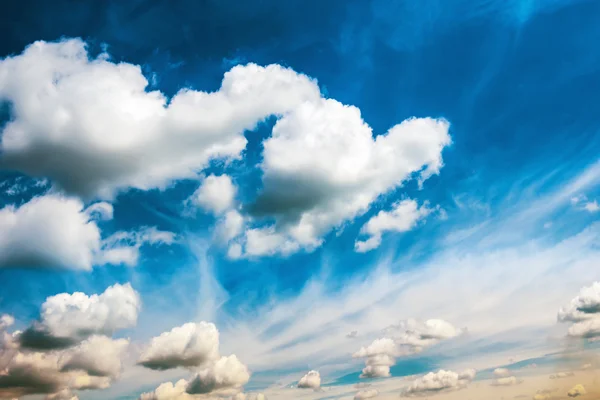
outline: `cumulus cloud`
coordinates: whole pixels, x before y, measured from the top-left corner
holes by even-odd
[[[431,372],[422,377],[415,380],[406,390],[404,394],[409,397],[420,396],[426,396],[435,393],[452,391],[464,388],[474,379],[475,374],[475,370],[467,370],[460,373],[444,370],[440,370],[437,372]]]
[[[371,218],[361,229],[361,234],[368,237],[364,240],[356,240],[354,249],[358,252],[366,252],[378,247],[381,243],[383,233],[388,232],[405,232],[414,228],[418,223],[429,215],[434,210],[426,203],[419,207],[418,203],[414,200],[410,199],[406,199],[395,203],[390,211],[381,211]]]
[[[239,391],[243,385],[247,383],[250,378],[250,374],[248,368],[238,360],[234,354],[229,356],[222,357],[212,365],[199,371],[190,381],[187,388],[188,394],[199,394],[220,393],[227,394],[233,392]]]
[[[568,391],[567,395],[570,397],[576,397],[581,396],[587,394],[587,392],[584,386],[580,384],[578,384],[576,385]]]
[[[510,370],[509,370],[506,368],[496,368],[493,372],[494,376],[499,377],[506,377],[510,375]]]
[[[388,327],[383,331],[387,337],[377,339],[366,347],[362,347],[353,354],[353,358],[365,358],[365,367],[362,371],[361,378],[390,377],[390,367],[395,364],[395,357],[406,356],[420,352],[427,347],[434,345],[443,340],[452,338],[461,334],[463,330],[458,329],[446,321],[437,319],[432,319],[424,321],[410,319]]]
[[[321,384],[321,380],[320,373],[314,370],[311,370],[301,378],[298,382],[297,387],[300,388],[307,388],[316,389],[320,388]]]
[[[57,195],[47,195],[37,197],[18,207],[10,205],[0,209],[0,267],[38,267],[83,270],[90,270],[94,264],[120,264],[135,265],[139,256],[139,248],[144,244],[174,243],[173,233],[159,231],[155,228],[145,228],[138,232],[119,232],[105,239],[101,239],[101,232],[95,220],[112,219],[112,206],[107,203],[94,203],[86,209],[80,200]]]
[[[267,400],[267,398],[264,394],[260,393],[251,393],[247,394],[243,393],[238,393],[232,397],[231,400]]]
[[[50,394],[46,396],[45,400],[79,400],[78,396],[74,395],[69,389],[64,389],[56,393]]]
[[[174,180],[194,177],[210,160],[236,158],[246,146],[244,131],[252,129],[269,115],[280,115],[306,101],[314,101],[320,98],[319,89],[315,82],[303,75],[278,65],[263,67],[252,64],[235,67],[225,74],[220,88],[215,92],[203,92],[184,88],[169,100],[159,91],[146,91],[148,84],[140,66],[123,62],[113,63],[105,53],[92,60],[87,52],[85,43],[77,38],[53,43],[38,41],[29,46],[20,54],[0,61],[0,98],[13,104],[11,120],[4,128],[1,141],[2,165],[35,176],[47,177],[68,192],[87,198],[96,197],[111,199],[118,192],[131,187],[143,190],[166,187]],[[27,100],[36,97],[35,105]]]
[[[202,181],[200,186],[192,196],[188,199],[188,203],[218,215],[232,208],[237,190],[231,179],[228,175],[222,175],[218,176],[210,175]]]
[[[264,141],[263,161],[261,167],[263,174],[263,189],[256,201],[247,208],[254,217],[268,216],[276,219],[275,225],[246,231],[244,253],[250,256],[292,253],[302,248],[310,250],[320,246],[324,234],[365,212],[378,197],[414,178],[422,182],[439,171],[443,164],[441,155],[443,148],[451,143],[447,121],[428,118],[412,118],[392,127],[387,133],[374,137],[371,128],[363,121],[358,108],[342,104],[332,99],[321,99],[303,103],[277,121],[273,129],[272,136]]]
[[[378,396],[380,392],[376,389],[371,389],[369,390],[362,390],[356,393],[354,397],[354,400],[361,400],[373,398]]]
[[[0,267],[9,267],[22,266],[33,267],[37,266],[73,269],[90,270],[94,261],[94,257],[100,250],[101,235],[98,227],[84,210],[83,203],[78,200],[54,195],[49,195],[35,198],[19,207],[9,206],[0,209]]]
[[[510,386],[517,385],[523,382],[523,380],[518,378],[514,376],[510,376],[508,377],[503,377],[495,379],[491,384],[493,386]]]
[[[142,354],[138,363],[148,368],[158,370],[163,370],[180,367],[192,367],[199,366],[219,358],[219,332],[214,324],[205,322],[199,323],[187,323],[179,327],[175,327],[171,331],[163,333],[160,336],[153,338],[149,346]]]
[[[170,382],[163,383],[156,388],[153,392],[144,393],[140,396],[139,400],[191,400],[194,398],[188,394],[187,394],[186,390],[188,383],[185,379],[181,379],[174,384]]]
[[[93,335],[111,335],[117,330],[129,328],[135,326],[141,305],[139,294],[128,283],[123,285],[117,284],[109,287],[100,295],[94,294],[90,296],[80,292],[71,293],[63,293],[50,297],[42,304],[39,321],[20,335],[20,342],[23,347],[35,349],[48,349],[69,347]]]
[[[591,286],[585,287],[581,289],[579,295],[572,299],[568,306],[560,308],[558,314],[557,318],[559,322],[573,322],[568,331],[569,335],[575,337],[592,338],[600,336],[600,282],[594,282]]]
[[[89,376],[108,377],[115,378],[119,376],[122,368],[121,360],[124,352],[129,344],[129,340],[125,339],[112,339],[105,336],[92,336],[74,348],[67,350],[61,358],[61,371],[65,372],[70,371],[85,371]]]

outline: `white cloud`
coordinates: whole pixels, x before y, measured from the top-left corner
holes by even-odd
[[[237,190],[231,179],[228,175],[222,175],[218,176],[210,175],[202,181],[200,186],[192,196],[188,199],[188,203],[204,209],[215,214],[221,214],[232,208]]]
[[[580,291],[579,295],[572,299],[570,303],[567,307],[560,307],[557,318],[559,322],[575,322],[568,330],[569,336],[578,337],[592,338],[600,336],[600,282],[594,282],[591,286],[583,287]]]
[[[244,218],[237,210],[230,210],[225,213],[223,218],[219,222],[217,228],[217,236],[220,241],[228,242],[238,236],[243,232],[244,224],[245,223]]]
[[[457,373],[452,371],[440,370],[437,372],[431,372],[422,377],[415,380],[406,390],[405,395],[410,397],[413,396],[424,396],[435,393],[457,390],[466,387],[473,379],[475,375],[474,370],[468,370],[461,373]]]
[[[517,385],[523,382],[523,380],[518,378],[514,376],[510,376],[508,377],[503,377],[495,379],[491,384],[493,386],[510,386]]]
[[[23,346],[43,349],[59,347],[68,347],[85,339],[95,334],[104,335],[110,335],[117,330],[129,328],[135,326],[141,305],[139,294],[128,283],[124,285],[116,284],[109,287],[100,295],[94,294],[90,296],[80,292],[76,292],[72,294],[64,293],[48,297],[41,307],[40,320],[20,336],[20,340]]]
[[[493,372],[493,374],[497,377],[506,377],[510,375],[510,370],[509,370],[506,368],[496,368]]]
[[[231,395],[240,390],[250,379],[250,373],[245,365],[241,363],[235,355],[231,355],[226,357],[222,357],[212,365],[199,371],[190,381],[186,390],[190,394],[216,394]]]
[[[378,396],[380,392],[376,389],[371,389],[369,390],[362,390],[356,393],[354,397],[354,400],[361,400],[373,398]]]
[[[129,340],[125,339],[112,339],[105,336],[92,336],[73,348],[66,350],[61,358],[61,371],[85,371],[88,375],[104,377],[116,378],[120,375],[122,367],[122,357],[129,344]]]
[[[600,206],[596,200],[588,202],[582,206],[587,211],[591,213],[594,213],[600,211]]]
[[[140,396],[139,400],[191,400],[194,398],[187,394],[186,390],[188,383],[185,379],[181,379],[174,384],[170,382],[163,383],[156,388],[153,392],[144,393]]]
[[[68,192],[85,197],[113,198],[116,193],[131,187],[144,190],[167,187],[174,180],[194,177],[213,158],[236,158],[246,146],[244,131],[252,129],[269,115],[282,115],[306,101],[314,101],[320,98],[319,88],[310,78],[278,65],[262,67],[252,64],[235,67],[225,74],[220,89],[214,93],[183,89],[168,101],[159,91],[146,91],[148,83],[139,66],[126,63],[112,63],[106,54],[91,60],[83,42],[77,38],[53,43],[38,41],[27,47],[23,53],[0,61],[0,96],[13,104],[11,120],[4,129],[1,142],[2,164],[34,176],[48,177]],[[36,103],[28,102],[30,98],[36,98]]]
[[[430,319],[425,321],[421,321],[414,319],[409,319],[386,328],[384,332],[393,338],[394,342],[400,347],[400,354],[410,354],[417,353],[428,347],[432,346],[443,340],[454,338],[462,334],[465,330],[456,328],[448,322],[440,319]]]
[[[80,200],[56,195],[47,195],[34,198],[20,207],[8,206],[0,209],[0,267],[27,267],[56,268],[80,270],[90,270],[93,265],[108,264],[124,264],[132,266],[137,263],[140,247],[145,244],[172,244],[175,236],[169,232],[159,231],[155,228],[145,228],[139,231],[129,232],[118,232],[105,239],[101,239],[101,232],[94,219],[106,220],[112,217],[112,206],[107,203],[94,203],[86,209]]]
[[[567,371],[565,372],[559,372],[555,374],[550,375],[549,379],[562,379],[574,376],[575,374],[571,371]]]
[[[219,358],[219,332],[213,323],[201,322],[199,323],[187,323],[179,327],[175,327],[171,331],[163,333],[160,336],[153,338],[149,346],[142,354],[138,363],[148,368],[153,369],[162,370],[180,367],[196,367],[215,360]]]
[[[405,232],[414,228],[418,222],[424,219],[434,210],[428,207],[427,202],[419,207],[416,201],[411,199],[407,199],[395,203],[390,211],[380,211],[367,222],[361,229],[361,234],[368,236],[366,240],[357,240],[355,244],[355,250],[358,252],[367,252],[380,246],[383,233],[388,232]]]
[[[93,264],[95,255],[99,252],[101,238],[99,229],[84,210],[83,205],[79,200],[52,195],[35,198],[19,207],[7,206],[0,210],[0,266],[30,266],[55,267],[71,269],[90,270]]]
[[[387,133],[374,138],[372,130],[362,119],[357,107],[344,105],[332,99],[322,99],[317,101],[303,103],[277,121],[271,137],[265,140],[262,165],[264,187],[256,202],[247,208],[254,217],[270,216],[276,218],[276,224],[267,228],[251,229],[246,232],[245,254],[253,256],[291,253],[303,248],[309,250],[319,247],[324,234],[367,211],[377,198],[411,179],[417,179],[421,182],[438,173],[443,164],[441,155],[443,148],[450,144],[447,121],[428,118],[407,120],[391,128]]]
[[[307,388],[316,389],[320,388],[321,384],[321,380],[320,373],[314,370],[311,370],[301,378],[298,382],[297,387],[300,388]]]

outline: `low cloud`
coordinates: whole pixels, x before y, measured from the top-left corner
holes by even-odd
[[[373,398],[378,396],[380,392],[376,389],[371,389],[369,390],[362,390],[356,393],[354,397],[354,400],[361,400]]]
[[[219,358],[219,332],[214,324],[205,322],[198,323],[187,323],[168,332],[162,333],[160,336],[153,338],[149,346],[142,354],[138,363],[148,368],[158,370],[165,370],[180,367],[184,367],[188,368],[200,366],[208,362],[214,361]]]
[[[321,380],[320,373],[317,371],[311,370],[301,378],[298,382],[297,387],[300,388],[305,388],[316,389],[320,388],[321,384]]]
[[[459,373],[451,371],[441,370],[437,372],[431,372],[416,380],[405,390],[404,395],[408,397],[427,396],[436,393],[453,391],[465,388],[474,378],[476,374],[475,370],[470,369]]]
[[[588,394],[584,386],[580,384],[578,384],[576,385],[568,391],[567,395],[570,397],[576,397]]]

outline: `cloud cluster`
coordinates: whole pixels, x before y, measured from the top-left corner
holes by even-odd
[[[568,333],[570,337],[593,338],[600,336],[600,282],[594,282],[591,286],[585,287],[581,289],[579,295],[572,299],[568,306],[559,309],[557,318],[559,322],[569,322],[573,323],[569,328]]]
[[[383,233],[388,232],[405,232],[412,229],[421,221],[435,210],[430,208],[427,203],[420,206],[415,200],[407,199],[395,203],[390,211],[381,211],[370,219],[361,229],[361,234],[368,237],[364,240],[356,240],[354,249],[358,252],[366,252],[378,247],[381,243]]]
[[[418,378],[410,384],[403,394],[408,397],[425,396],[435,393],[452,391],[464,388],[473,380],[476,374],[476,370],[470,369],[459,373],[451,371],[441,370],[437,372],[431,372],[422,377]]]
[[[409,319],[388,327],[384,331],[386,337],[377,339],[368,346],[361,348],[353,354],[353,358],[365,358],[365,367],[362,371],[361,378],[390,377],[390,367],[395,364],[395,358],[421,352],[426,348],[434,345],[443,340],[453,338],[461,334],[463,330],[458,329],[446,321],[438,319],[432,319],[424,321]]]
[[[320,373],[314,370],[311,370],[301,378],[298,382],[297,387],[300,388],[307,388],[316,389],[320,388],[321,384],[321,380]]]
[[[48,177],[66,191],[84,198],[113,198],[118,192],[133,188],[141,189],[164,188],[177,179],[193,178],[213,159],[237,158],[245,147],[244,131],[253,129],[257,123],[272,115],[281,115],[307,101],[320,99],[319,87],[308,77],[277,65],[262,67],[252,64],[235,67],[225,74],[220,89],[212,93],[183,89],[169,100],[159,91],[146,91],[148,83],[139,65],[111,62],[106,53],[91,59],[84,42],[76,38],[52,43],[38,41],[29,46],[20,54],[0,61],[0,97],[13,105],[11,120],[4,128],[1,141],[2,165],[35,176]]]
[[[59,294],[50,297],[42,304],[39,321],[20,335],[21,347],[39,350],[61,348],[72,346],[93,335],[104,335],[109,336],[118,330],[130,328],[136,325],[139,311],[141,307],[141,301],[138,293],[128,283],[123,285],[117,284],[109,287],[100,295],[94,294],[90,296],[80,292]]]
[[[71,391],[107,388],[121,373],[123,356],[129,345],[129,339],[116,339],[110,338],[115,331],[136,325],[140,304],[139,295],[128,284],[110,286],[103,294],[89,296],[82,293],[64,293],[49,297],[42,306],[39,319],[29,328],[23,332],[17,331],[10,334],[6,331],[12,324],[12,319],[4,315],[1,319],[0,329],[2,336],[0,343],[0,397],[18,397],[29,394],[47,394],[49,399],[60,400],[65,399],[69,400],[78,399]]]
[[[139,400],[181,400],[194,399],[198,396],[212,396],[216,397],[233,396],[241,393],[243,386],[250,380],[250,373],[248,369],[235,355],[225,356],[219,356],[219,332],[214,324],[205,322],[198,323],[187,323],[153,338],[148,346],[143,352],[138,363],[150,369],[163,370],[181,367],[188,368],[196,373],[188,380],[182,379],[174,384],[170,382],[163,383],[152,392],[142,394]]]
[[[118,232],[103,240],[97,221],[111,219],[113,214],[112,205],[103,202],[91,204],[87,209],[80,200],[52,194],[34,198],[19,207],[8,205],[0,210],[0,267],[37,267],[82,270],[90,270],[93,265],[106,264],[118,264],[135,265],[139,256],[139,248],[145,244],[171,244],[175,240],[172,233],[159,231],[154,228],[146,228],[136,232]]]

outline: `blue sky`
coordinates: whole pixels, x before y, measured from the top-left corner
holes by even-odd
[[[315,1],[255,2],[212,1],[48,2],[30,0],[6,5],[0,19],[0,222],[0,313],[15,317],[10,332],[45,323],[39,309],[47,298],[62,293],[102,294],[110,285],[130,283],[141,300],[135,323],[111,331],[112,337],[130,340],[121,375],[107,389],[78,391],[79,399],[135,398],[165,382],[190,377],[190,370],[179,366],[160,373],[136,365],[137,355],[154,337],[186,323],[213,322],[219,330],[221,355],[235,354],[252,372],[246,391],[295,384],[308,370],[318,370],[324,384],[358,383],[367,358],[351,355],[383,335],[382,329],[408,319],[448,321],[457,332],[405,359],[395,354],[391,376],[419,374],[440,368],[487,369],[560,351],[568,326],[556,323],[556,312],[599,278],[598,225],[600,193],[599,125],[600,53],[597,49],[599,2],[556,0]],[[235,234],[223,240],[226,217],[242,220]],[[379,243],[363,252],[358,246],[370,238]],[[256,90],[239,101],[235,90]],[[112,215],[92,213],[97,204]],[[228,75],[234,88],[225,94]]]

